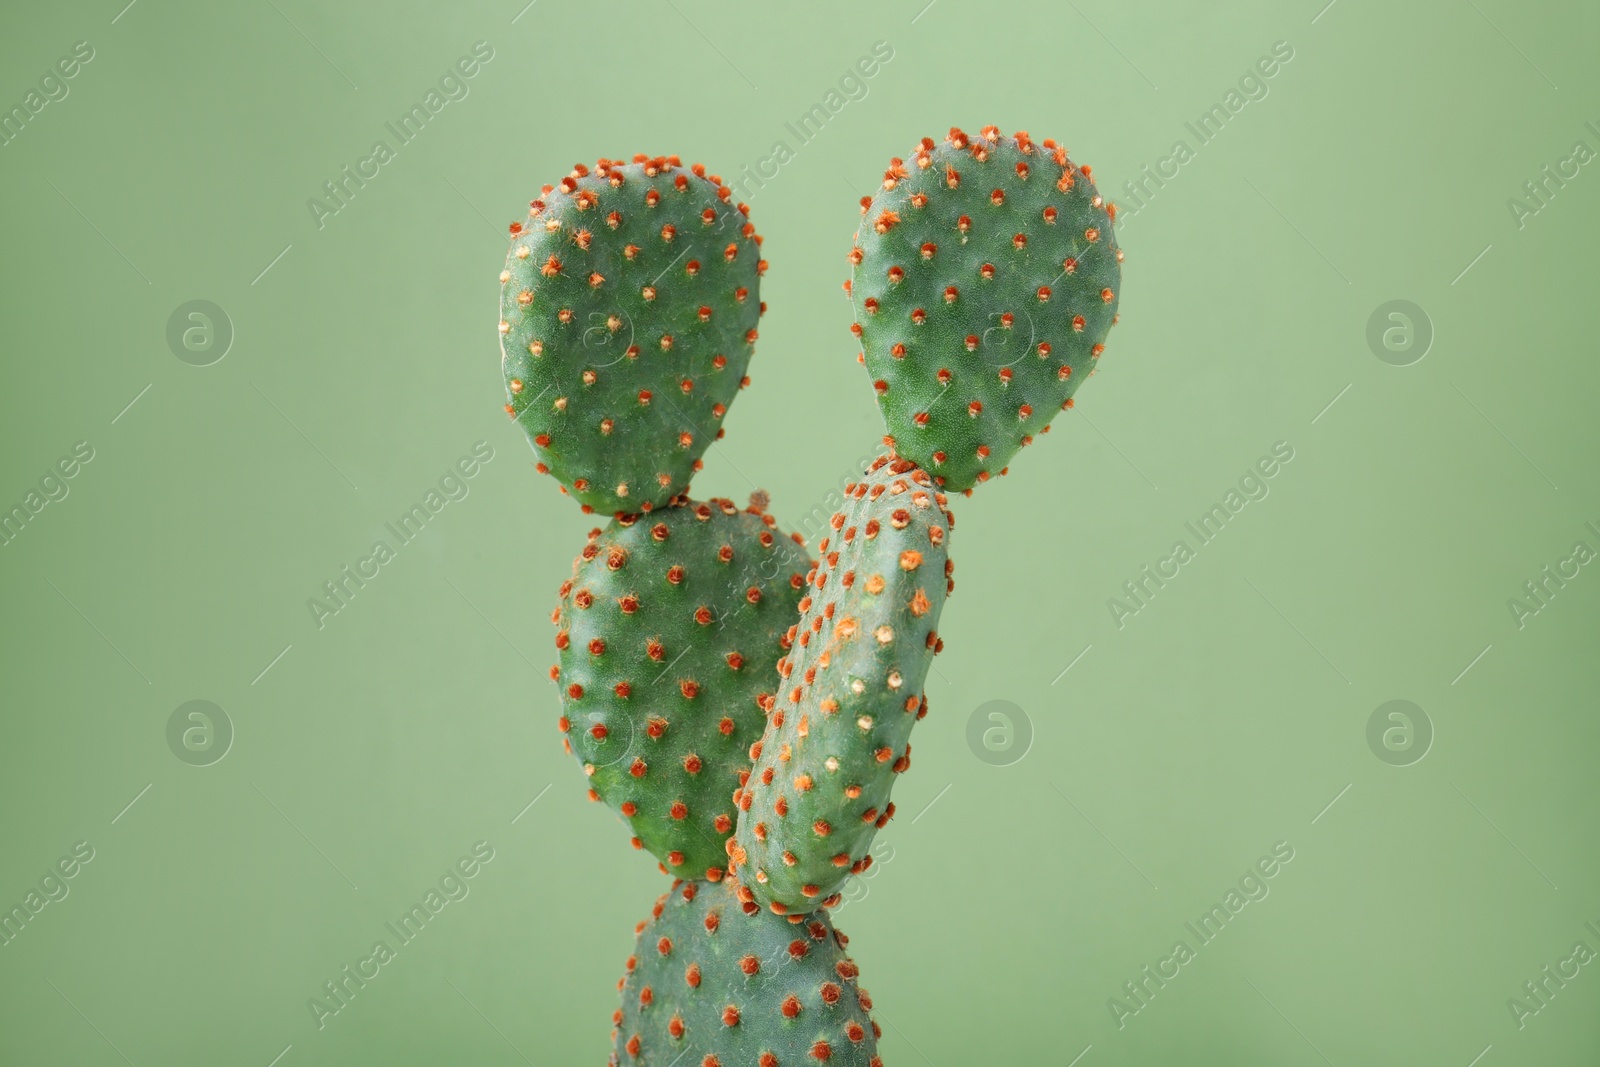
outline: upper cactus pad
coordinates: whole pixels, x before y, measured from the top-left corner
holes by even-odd
[[[600,159],[593,171],[581,165],[530,204],[529,219],[510,225],[513,238],[502,275],[500,336],[509,412],[534,442],[540,470],[551,474],[588,509],[610,514],[647,512],[684,492],[745,378],[760,313],[760,240],[729,189],[698,165],[684,170],[677,157],[636,158],[629,164]]]
[[[850,258],[854,269],[847,286],[854,302],[859,340],[895,450],[924,467],[949,491],[963,491],[997,472],[1063,408],[1092,368],[1117,313],[1122,256],[1111,230],[1116,208],[1100,198],[1087,167],[1077,167],[1051,139],[1035,145],[1025,132],[1006,138],[988,126],[976,139],[954,129],[944,141],[922,140],[909,162],[893,159],[877,196],[862,201],[863,217]]]
[[[656,902],[651,919],[639,924],[637,945],[621,983],[621,1006],[614,1015],[612,1067],[797,1067],[825,1063],[833,1067],[882,1067],[875,1051],[879,1029],[870,1017],[871,997],[857,985],[858,969],[845,952],[846,938],[820,913],[792,923],[764,912],[741,887],[692,881],[677,883]]]
[[[843,509],[830,518],[831,534],[817,545],[822,560],[811,577],[792,651],[778,666],[784,680],[772,706],[747,784],[740,790],[736,838],[727,845],[739,878],[760,901],[779,913],[807,912],[831,903],[849,875],[865,869],[874,833],[893,815],[890,795],[894,778],[910,766],[909,733],[927,709],[922,684],[940,642],[935,629],[951,583],[947,549],[953,518],[926,473],[902,458],[880,457],[849,491]]]
[[[592,795],[619,810],[633,826],[636,845],[652,852],[672,874],[719,878],[736,813],[730,797],[749,771],[748,749],[765,728],[764,704],[778,682],[775,666],[786,648],[809,561],[803,548],[779,531],[759,496],[745,512],[723,499],[662,509],[647,517],[623,517],[592,533],[561,593],[555,618],[560,663],[554,672],[564,706],[560,726],[590,780]]]

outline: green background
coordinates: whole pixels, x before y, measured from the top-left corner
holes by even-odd
[[[806,515],[882,433],[840,293],[859,198],[919,136],[990,123],[1060,139],[1126,207],[1122,183],[1159,158],[1279,40],[1295,57],[1133,217],[1125,216],[1122,322],[1078,404],[1001,479],[956,502],[957,584],[916,750],[879,866],[838,915],[878,1007],[887,1064],[1588,1064],[1600,1061],[1600,966],[1590,963],[1520,1029],[1506,1002],[1581,940],[1600,951],[1596,694],[1600,567],[1586,566],[1520,629],[1506,601],[1600,526],[1593,241],[1600,218],[1600,172],[1587,165],[1519,228],[1506,201],[1600,123],[1595,5],[1462,0],[1103,5],[958,1],[736,6],[705,1],[230,4],[112,1],[10,8],[0,19],[0,105],[10,108],[80,39],[95,56],[0,154],[3,243],[0,507],[11,508],[79,440],[96,455],[0,554],[3,642],[0,901],[9,909],[79,840],[96,855],[0,954],[0,1062],[8,1064],[600,1064],[631,930],[666,884],[560,750],[550,683],[553,596],[592,522],[534,472],[529,447],[504,415],[494,324],[506,224],[576,160],[674,151],[730,176],[786,141],[795,157],[749,199],[772,265],[753,376],[695,485],[702,496],[770,490],[779,517]],[[306,1003],[480,840],[495,856],[417,939],[319,1031]],[[305,605],[480,440],[495,459],[321,630]],[[1217,538],[1119,629],[1106,605],[1279,440],[1295,456]],[[480,40],[495,57],[321,229],[305,205]],[[1121,1029],[1109,1006],[1280,840],[1295,858]],[[193,698],[222,706],[237,734],[221,762],[192,767],[167,747],[168,717]],[[195,298],[221,305],[236,335],[222,361],[197,368],[168,349],[167,318]],[[1368,349],[1368,317],[1393,298],[1420,304],[1435,333],[1425,359],[1394,367]],[[1391,698],[1420,705],[1435,733],[1425,759],[1395,767],[1367,747],[1367,719]],[[1033,731],[1024,759],[993,767],[968,749],[967,718],[988,700],[1013,701]],[[895,54],[807,145],[785,130],[881,39]]]

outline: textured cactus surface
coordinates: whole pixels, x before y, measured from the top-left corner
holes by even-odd
[[[665,508],[649,516],[620,518],[591,535],[561,592],[555,616],[559,662],[552,672],[562,697],[561,730],[589,778],[592,795],[616,808],[631,824],[637,845],[652,852],[673,875],[720,878],[736,813],[731,797],[749,766],[748,749],[765,728],[764,706],[779,681],[775,665],[786,648],[810,560],[801,546],[778,529],[759,495],[745,511],[722,499]]]
[[[533,441],[541,471],[552,474],[584,507],[608,514],[647,512],[686,490],[704,452],[718,435],[727,407],[743,384],[761,310],[759,238],[727,187],[699,166],[683,169],[675,157],[639,158],[626,164],[601,159],[593,170],[580,166],[530,205],[528,220],[511,224],[512,240],[501,279],[501,350],[508,397],[506,408]]]
[[[787,1067],[823,1063],[836,1067],[882,1067],[875,1048],[879,1029],[870,1017],[871,997],[857,985],[858,969],[845,952],[846,939],[821,912],[795,924],[766,912],[729,883],[678,882],[657,901],[651,918],[639,925],[637,946],[621,982],[621,1006],[614,1016],[612,1067]]]
[[[909,733],[927,709],[923,680],[940,642],[935,628],[953,579],[947,552],[953,519],[927,473],[903,459],[884,456],[850,489],[843,510],[831,516],[831,534],[817,545],[821,559],[809,582],[791,652],[778,666],[783,679],[772,705],[748,783],[739,792],[736,838],[728,846],[739,880],[765,905],[778,913],[806,913],[829,901],[851,874],[864,870],[872,838],[894,813],[890,795],[894,779],[910,765]]]
[[[1116,212],[1057,143],[985,127],[975,139],[954,128],[941,143],[923,138],[909,160],[893,159],[877,196],[863,199],[849,281],[857,336],[888,431],[886,449],[848,489],[811,557],[798,537],[783,535],[760,492],[743,511],[727,499],[689,500],[688,487],[745,377],[760,315],[761,240],[721,179],[672,155],[578,166],[516,222],[503,272],[499,325],[509,413],[532,439],[538,470],[610,523],[591,532],[554,609],[562,740],[588,777],[590,798],[611,805],[674,882],[639,927],[615,1014],[610,1067],[881,1067],[870,1001],[829,917],[849,879],[869,869],[875,835],[894,817],[893,784],[910,766],[912,728],[928,711],[924,679],[943,643],[936,629],[953,584],[949,498],[1001,473],[1092,373],[1117,314],[1122,255],[1111,232]]]
[[[1005,469],[1012,456],[1044,430],[1092,370],[1118,309],[1122,257],[1112,232],[1115,209],[1098,195],[1087,167],[1077,167],[1051,139],[1036,144],[1024,133],[1005,138],[992,126],[973,139],[956,129],[940,143],[924,138],[908,161],[893,159],[877,195],[864,201],[849,283],[863,353],[895,451],[926,469],[949,491],[963,491]]]

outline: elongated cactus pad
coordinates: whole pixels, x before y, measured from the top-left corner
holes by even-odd
[[[821,560],[810,579],[791,653],[778,665],[784,682],[770,704],[767,729],[752,753],[755,762],[747,784],[738,792],[738,832],[727,848],[740,879],[761,903],[778,913],[807,912],[832,900],[850,874],[864,870],[873,836],[894,814],[890,796],[894,778],[910,765],[909,733],[927,709],[922,683],[940,642],[935,628],[953,579],[947,552],[953,518],[928,474],[902,458],[877,458],[861,481],[849,487],[844,509],[831,517],[832,533],[817,545]]]
[[[614,1016],[612,1067],[796,1067],[826,1063],[833,1067],[882,1067],[875,1050],[879,1029],[870,1017],[871,999],[857,984],[858,969],[845,952],[846,939],[821,912],[794,923],[764,912],[734,885],[690,881],[678,883],[657,901],[650,919],[639,924],[637,946],[620,983],[621,1006]]]
[[[799,544],[777,529],[760,494],[744,512],[722,499],[665,508],[649,516],[620,518],[591,534],[554,611],[560,663],[551,671],[562,697],[561,730],[589,778],[592,797],[604,800],[628,819],[636,846],[649,849],[672,874],[720,878],[736,814],[731,795],[749,769],[748,749],[765,728],[765,705],[779,682],[775,666],[787,647],[810,558]]]
[[[1118,308],[1122,257],[1111,229],[1116,207],[1101,199],[1086,167],[1077,167],[1052,140],[1034,144],[1025,132],[1007,138],[990,126],[974,139],[955,129],[940,143],[924,138],[909,160],[893,159],[877,195],[862,202],[863,217],[850,258],[855,327],[895,451],[926,469],[949,491],[963,491],[1005,469],[1009,459],[1066,406],[1099,357]]]
[[[636,158],[628,164],[601,159],[592,171],[581,165],[531,203],[527,221],[511,224],[512,241],[501,276],[500,335],[509,412],[534,443],[541,472],[552,474],[586,509],[608,514],[646,512],[685,492],[704,452],[721,432],[722,416],[744,383],[760,313],[760,239],[726,186],[699,165],[684,170],[676,157]]]

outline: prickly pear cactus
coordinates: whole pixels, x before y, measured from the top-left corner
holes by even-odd
[[[591,795],[618,810],[634,828],[634,844],[653,853],[674,876],[720,879],[736,815],[731,796],[749,770],[748,749],[766,726],[763,707],[777,686],[776,664],[787,647],[809,559],[803,548],[777,527],[759,495],[744,512],[725,499],[683,503],[642,517],[624,517],[592,533],[561,592],[554,616],[559,662],[552,672],[562,698],[561,730],[590,781]]]
[[[581,165],[531,203],[526,221],[511,224],[512,241],[501,277],[500,335],[508,410],[533,442],[540,471],[551,474],[586,508],[605,514],[646,513],[685,491],[707,448],[720,433],[723,415],[746,379],[761,308],[759,238],[727,187],[698,164],[685,170],[676,157],[635,157],[631,164],[601,159],[593,170]]]
[[[766,733],[752,751],[755,766],[739,795],[737,834],[728,847],[739,878],[761,903],[780,914],[812,911],[833,896],[851,874],[865,869],[873,836],[892,816],[892,781],[910,765],[909,733],[927,710],[923,681],[940,642],[935,628],[952,582],[948,545],[953,518],[929,476],[905,459],[880,457],[848,493],[844,509],[831,517],[831,534],[817,545],[822,560],[810,578],[791,652],[778,666],[784,681],[771,705]]]
[[[893,817],[892,784],[910,766],[910,731],[928,710],[923,681],[942,643],[935,628],[953,585],[947,491],[971,491],[1042,431],[1092,369],[1116,316],[1121,256],[1110,230],[1115,210],[1057,144],[986,127],[976,139],[954,129],[941,144],[924,138],[908,163],[894,159],[877,196],[864,201],[850,281],[858,338],[889,430],[888,449],[848,491],[812,561],[798,540],[782,535],[759,493],[742,512],[728,500],[689,501],[686,490],[744,377],[759,319],[760,240],[720,179],[671,156],[577,167],[515,223],[502,281],[500,334],[510,413],[532,439],[539,467],[589,510],[614,516],[591,533],[554,612],[563,739],[589,778],[591,798],[611,804],[675,882],[637,932],[614,1019],[612,1067],[881,1067],[870,1001],[828,917],[849,877],[869,869],[874,835]]]
[[[870,1018],[871,998],[857,985],[858,969],[845,952],[846,939],[821,912],[795,924],[767,913],[729,883],[677,882],[656,903],[650,919],[639,924],[637,946],[620,983],[621,1006],[614,1016],[612,1067],[795,1067],[809,1063],[826,1063],[833,1067],[882,1067],[875,1050],[879,1027]]]
[[[1122,256],[1112,231],[1115,209],[1096,190],[1087,167],[1079,167],[1051,139],[1035,144],[1025,132],[1004,138],[994,126],[972,139],[956,128],[941,142],[923,138],[909,161],[893,159],[877,195],[864,201],[848,286],[856,313],[856,333],[895,450],[928,471],[951,492],[967,490],[998,472],[1063,409],[1092,369],[1117,314]]]

